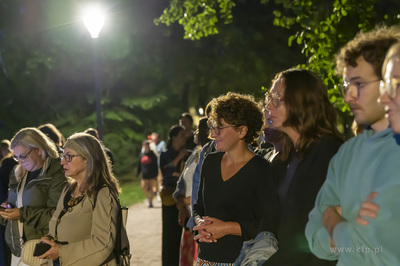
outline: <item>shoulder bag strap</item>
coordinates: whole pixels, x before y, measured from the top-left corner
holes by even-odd
[[[17,208],[19,208],[23,207],[23,193],[27,177],[27,174],[25,174],[22,179],[20,184],[19,189],[17,187]],[[23,235],[23,223],[18,218],[18,225],[20,237],[20,241],[21,247],[24,242]]]

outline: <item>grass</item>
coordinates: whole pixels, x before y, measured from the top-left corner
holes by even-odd
[[[141,180],[137,180],[132,182],[122,184],[122,192],[120,195],[120,200],[121,206],[126,206],[128,207],[136,203],[141,202],[145,199],[145,196],[141,188],[140,181]]]

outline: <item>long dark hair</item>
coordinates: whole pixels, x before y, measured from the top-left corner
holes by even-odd
[[[337,115],[333,106],[330,102],[327,94],[327,90],[321,79],[314,73],[308,70],[294,69],[289,69],[276,75],[274,82],[281,80],[285,83],[285,91],[284,102],[289,116],[282,126],[291,127],[300,134],[298,141],[294,145],[301,158],[306,154],[312,144],[318,141],[323,137],[329,135],[342,139],[342,137],[337,128]],[[283,145],[287,150],[282,152],[287,155],[286,159],[289,154],[288,150],[293,145]]]
[[[204,117],[199,120],[198,131],[198,139],[199,145],[203,146],[211,140],[209,136],[210,135],[209,128],[207,122],[208,122],[208,118],[206,117]]]
[[[171,149],[172,147],[172,138],[177,136],[180,132],[184,130],[184,128],[182,126],[178,125],[173,125],[170,129],[168,135],[167,145],[167,149]]]

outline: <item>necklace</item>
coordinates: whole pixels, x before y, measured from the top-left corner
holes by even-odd
[[[72,207],[78,204],[81,199],[83,198],[83,195],[80,191],[78,195],[74,196],[76,189],[72,192],[71,193],[71,197],[67,204],[70,207]]]

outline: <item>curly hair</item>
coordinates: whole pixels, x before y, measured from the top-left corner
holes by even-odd
[[[212,101],[211,111],[209,115],[209,121],[213,124],[221,125],[221,118],[228,124],[239,126],[246,126],[248,129],[247,133],[243,139],[246,143],[250,144],[260,135],[263,124],[263,114],[261,109],[254,100],[254,97],[250,95],[239,94],[237,93],[229,92],[225,95],[222,95]]]
[[[380,26],[368,32],[359,32],[352,41],[349,41],[344,47],[343,46],[335,57],[336,61],[336,74],[342,76],[343,76],[345,67],[348,66],[357,67],[356,59],[361,56],[369,63],[373,66],[376,76],[381,79],[381,69],[387,51],[392,45],[400,40],[400,26],[394,26],[390,27]]]
[[[284,81],[285,91],[284,101],[287,111],[288,117],[282,126],[291,127],[300,134],[298,141],[294,145],[301,158],[307,153],[312,144],[318,141],[323,137],[329,135],[342,139],[337,127],[337,119],[336,112],[333,106],[330,102],[327,94],[327,90],[321,79],[314,73],[308,70],[296,69],[290,69],[277,74],[273,82],[280,80]],[[291,148],[292,146],[287,143],[283,147]],[[284,154],[289,155],[289,151],[283,151]],[[285,141],[292,141],[288,139]]]

